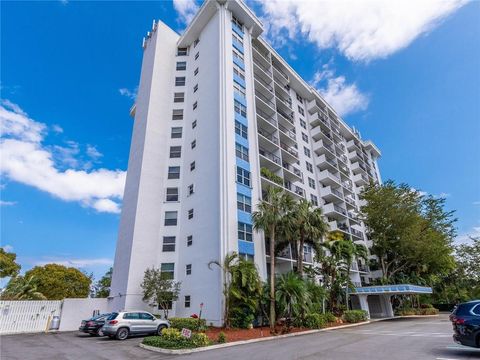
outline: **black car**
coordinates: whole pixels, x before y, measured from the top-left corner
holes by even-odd
[[[92,336],[102,336],[104,335],[102,330],[101,330],[106,320],[110,314],[111,313],[106,313],[108,314],[103,314],[95,316],[87,320],[82,320],[80,328],[79,326],[79,331],[86,333],[87,333]]]
[[[452,322],[454,333],[453,337],[454,341],[466,346],[480,347],[480,299],[460,304],[455,308],[450,316]]]

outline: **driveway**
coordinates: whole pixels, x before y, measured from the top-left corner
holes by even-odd
[[[133,338],[122,342],[103,338],[98,338],[72,333],[3,336],[1,340],[1,359],[29,360],[54,359],[183,359],[195,360],[246,359],[252,360],[257,359],[312,359],[347,360],[351,359],[388,360],[422,359],[447,360],[480,359],[480,350],[464,347],[453,343],[451,325],[446,314],[439,317],[399,319],[383,321],[357,327],[277,340],[237,346],[223,349],[207,351],[184,356],[166,355],[151,352],[137,347],[142,338]]]

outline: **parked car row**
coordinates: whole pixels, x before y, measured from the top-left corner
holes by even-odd
[[[463,303],[456,306],[450,315],[450,321],[452,322],[454,333],[453,337],[454,341],[463,345],[480,348],[480,300],[476,300],[464,303]]]
[[[170,323],[166,320],[157,319],[155,316],[150,313],[143,311],[124,311],[98,315],[87,320],[83,320],[79,329],[82,332],[87,333],[92,336],[107,336],[120,340],[124,340],[133,335],[146,335],[155,334],[160,335],[163,330],[170,327]]]

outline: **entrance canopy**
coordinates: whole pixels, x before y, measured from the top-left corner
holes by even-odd
[[[427,287],[408,284],[401,284],[399,285],[383,285],[375,286],[359,287],[355,288],[355,294],[375,295],[386,294],[390,295],[401,294],[432,294],[432,287]]]

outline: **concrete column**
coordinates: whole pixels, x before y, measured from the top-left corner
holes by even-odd
[[[356,294],[357,298],[358,297],[361,309],[366,311],[368,319],[370,319],[370,315],[368,303],[367,295],[361,294]]]
[[[391,295],[383,295],[382,297],[386,314],[386,317],[394,317],[393,306],[392,308],[391,299]]]

